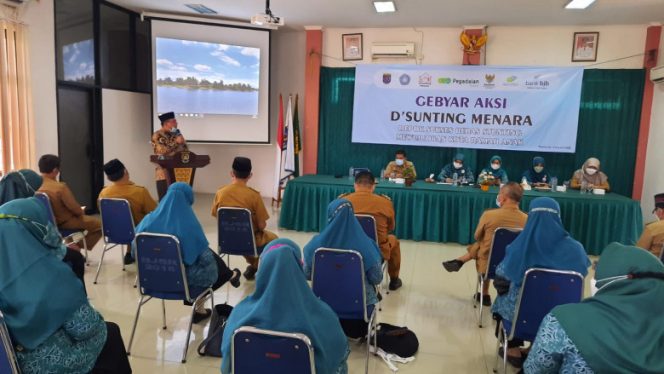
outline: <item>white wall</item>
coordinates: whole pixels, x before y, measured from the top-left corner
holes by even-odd
[[[486,63],[490,65],[531,65],[554,66],[585,65],[590,63],[571,63],[573,33],[577,31],[599,31],[598,62],[605,61],[643,53],[647,25],[614,25],[595,27],[578,26],[516,27],[488,27],[489,40],[486,49]],[[460,64],[462,60],[461,45],[459,41],[460,28],[359,28],[349,29],[331,28],[323,30],[323,65],[335,67],[352,66],[355,62],[342,62],[341,35],[345,33],[363,33],[364,58],[360,63],[371,63],[370,45],[374,42],[415,42],[417,54],[421,56],[423,64]],[[601,64],[599,68],[640,68],[642,64],[642,56],[639,56],[608,64]],[[415,59],[378,59],[375,63],[415,63]]]
[[[53,31],[54,27],[54,14],[53,1],[31,1],[22,17],[23,22],[28,26],[32,92],[35,133],[35,147],[36,151],[35,164],[40,155],[48,153],[58,154],[56,90],[55,65],[55,51]],[[36,163],[33,168],[37,169]]]
[[[655,86],[654,92],[653,105],[647,152],[643,193],[641,202],[644,218],[644,222],[649,222],[657,219],[651,213],[654,207],[653,195],[664,192],[664,119],[664,83],[660,83]],[[661,40],[659,49],[658,66],[664,65],[664,36]]]

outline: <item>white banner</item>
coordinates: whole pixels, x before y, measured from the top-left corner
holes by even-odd
[[[513,67],[479,66],[444,66],[363,64],[356,67],[352,137],[353,143],[364,143],[488,149],[575,153],[583,68]]]

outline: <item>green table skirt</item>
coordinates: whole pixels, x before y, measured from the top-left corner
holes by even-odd
[[[484,210],[496,207],[497,187],[484,192],[472,187],[455,187],[418,181],[411,187],[381,181],[376,188],[376,193],[388,195],[393,200],[396,216],[396,234],[399,238],[419,241],[471,243],[476,226]],[[604,247],[611,242],[616,241],[627,244],[634,244],[642,231],[642,215],[639,203],[627,197],[610,193],[604,196],[581,194],[577,191],[559,192],[549,192],[527,191],[521,203],[522,210],[526,211],[529,204],[535,197],[546,196],[553,197],[561,206],[563,224],[572,236],[583,244],[589,254],[600,254]],[[353,183],[348,177],[338,178],[322,175],[307,175],[290,181],[284,192],[279,223],[280,227],[299,231],[316,232],[325,227],[327,205],[341,194],[353,191]]]

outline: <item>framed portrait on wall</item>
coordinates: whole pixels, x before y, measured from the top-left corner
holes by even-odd
[[[344,61],[361,60],[363,59],[363,33],[355,33],[353,34],[342,34],[342,58]]]
[[[575,32],[573,40],[572,62],[593,62],[597,60],[597,55],[599,32]]]

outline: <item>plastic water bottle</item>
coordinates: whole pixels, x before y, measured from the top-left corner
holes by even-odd
[[[521,185],[523,186],[528,184],[527,180],[528,179],[524,176],[521,181]]]
[[[586,181],[584,179],[581,183],[580,192],[581,194],[585,194],[587,193],[588,185]]]
[[[458,184],[458,175],[455,171],[455,173],[453,173],[452,178],[452,184],[455,186],[459,185]]]
[[[353,180],[354,178],[353,174],[354,168],[352,165],[349,169],[349,171],[348,176],[349,180]]]
[[[557,177],[552,177],[551,180],[551,190],[555,192],[556,190],[557,184],[558,182]]]
[[[384,181],[385,179],[385,169],[381,169],[380,178],[381,181]]]

